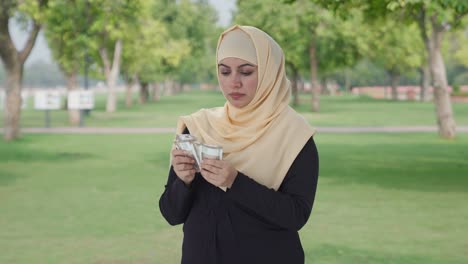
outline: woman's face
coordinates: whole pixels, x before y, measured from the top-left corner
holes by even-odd
[[[229,57],[220,61],[218,65],[218,76],[221,88],[225,97],[231,104],[237,108],[241,108],[247,105],[251,102],[255,95],[258,81],[258,70],[256,65],[242,59]]]

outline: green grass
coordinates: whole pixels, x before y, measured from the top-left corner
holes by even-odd
[[[310,123],[319,126],[388,126],[421,125],[427,125],[436,126],[435,105],[431,102],[418,102],[404,101],[378,100],[366,97],[350,95],[333,97],[329,96],[321,96],[321,108],[319,113],[310,112],[310,96],[303,95],[300,105],[296,109],[304,115]],[[458,125],[468,125],[468,104],[464,103],[453,103],[454,116]]]
[[[401,101],[397,102],[386,100],[376,100],[366,97],[361,97],[350,95],[330,97],[332,96],[321,96],[321,109],[319,113],[310,112],[310,95],[301,95],[300,105],[295,108],[314,126],[382,126],[415,125],[436,125],[436,118],[433,102],[407,102]],[[191,113],[201,108],[206,108],[223,105],[224,99],[220,91],[203,91],[196,90],[172,96],[163,96],[159,102],[151,102],[145,105],[135,104],[131,109],[126,109],[124,105],[124,94],[119,94],[118,109],[116,113],[105,113],[105,95],[96,95],[96,107],[85,120],[85,126],[94,127],[174,127],[178,116]],[[31,101],[30,107],[22,111],[21,119],[21,127],[44,127],[45,112],[33,110]],[[454,103],[453,108],[456,121],[458,125],[468,125],[468,107],[466,103]],[[51,111],[51,127],[57,127],[67,126],[67,114],[65,110]],[[3,118],[0,122],[0,128],[3,123]]]
[[[153,135],[23,135],[21,140],[10,143],[0,142],[0,263],[179,263],[182,233],[181,226],[170,227],[159,213],[157,202],[166,181],[171,134]],[[457,264],[468,263],[468,206],[468,134],[461,134],[453,141],[442,140],[432,133],[418,133],[374,134],[363,133],[359,134],[317,134],[316,139],[320,155],[321,170],[315,206],[309,222],[300,232],[308,263],[330,264],[341,263],[402,263]]]

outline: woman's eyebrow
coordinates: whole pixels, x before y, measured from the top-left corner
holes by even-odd
[[[240,68],[241,68],[245,66],[255,67],[257,66],[249,63],[244,63],[246,64],[243,64],[237,67]]]
[[[245,63],[245,64],[240,65],[236,68],[241,68],[245,66],[255,67],[257,66],[249,63]],[[226,65],[222,63],[220,63],[219,62],[218,67],[222,66],[224,67],[231,68],[231,67]]]

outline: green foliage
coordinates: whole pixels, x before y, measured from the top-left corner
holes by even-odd
[[[468,83],[468,70],[466,67],[465,70],[454,78],[453,82],[452,82],[454,86],[467,85]]]
[[[238,3],[238,10],[235,19],[237,23],[246,24],[256,26],[262,29],[271,35],[280,45],[284,49],[287,64],[291,65],[307,75],[306,73],[310,63],[307,55],[309,51],[310,43],[314,42],[316,47],[318,60],[318,70],[322,75],[326,75],[338,69],[348,67],[354,65],[361,56],[364,42],[359,35],[359,21],[360,17],[357,12],[352,20],[345,21],[333,16],[331,12],[314,4],[309,1],[296,1],[292,4],[278,3],[278,1],[268,0],[261,1],[242,1]]]
[[[153,9],[154,17],[162,21],[167,25],[169,32],[171,38],[185,44],[172,51],[183,54],[179,64],[174,65],[164,61],[165,70],[169,75],[174,77],[179,81],[183,83],[197,83],[205,80],[212,81],[216,79],[215,74],[215,51],[218,37],[221,30],[216,26],[217,16],[214,8],[205,1],[193,1],[185,0],[181,1],[160,1]]]
[[[87,52],[93,50],[92,39],[88,29],[91,22],[91,9],[89,1],[83,0],[73,1],[51,0],[49,4],[49,9],[45,31],[45,34],[54,59],[58,62],[62,70],[68,74],[76,72],[84,68],[85,58]]]
[[[115,44],[118,40],[122,40],[125,47],[126,33],[132,30],[136,26],[138,26],[138,17],[143,10],[142,7],[141,0],[134,1],[122,0],[92,0],[90,3],[94,12],[92,16],[92,21],[90,27],[90,33],[93,37],[97,49],[101,48],[105,48],[110,55],[114,53]]]
[[[138,17],[142,11],[143,7],[142,0],[128,1],[130,0],[89,0],[90,5],[92,12],[92,22],[90,26],[90,33],[93,35],[99,36],[98,41],[101,44],[108,45],[107,40],[111,42],[110,47],[118,39],[123,39],[126,33],[138,24]]]
[[[17,10],[20,13],[18,14],[22,19],[23,21],[31,19],[39,24],[42,24],[45,20],[47,16],[47,8],[48,0],[27,0],[19,1],[11,0],[7,0],[8,2],[12,2],[14,7],[16,2],[18,3]]]
[[[391,14],[403,14],[401,18],[411,22],[416,19],[423,9],[427,13],[427,17],[433,17],[439,26],[448,27],[459,27],[461,20],[468,12],[468,3],[464,0],[436,0],[432,1],[424,0],[356,0],[352,1],[335,1],[336,4],[341,6],[341,12],[351,5],[362,7],[367,17],[373,19],[380,17],[386,17]]]
[[[468,69],[468,45],[465,44],[468,43],[468,16],[463,22],[464,28],[456,31],[451,31],[446,34],[445,40],[443,44],[444,52],[444,58],[453,64],[460,65]]]
[[[368,59],[364,59],[357,63],[354,67],[350,69],[351,86],[380,86],[388,84],[388,73],[381,67]],[[344,80],[340,80],[339,79],[340,83],[344,83]]]
[[[303,32],[308,29],[299,27],[298,19],[301,15],[296,5],[290,5],[278,4],[277,1],[268,0],[262,1],[239,1],[237,11],[235,15],[235,22],[238,24],[255,26],[265,31],[273,37],[283,49],[285,56],[286,64],[300,70],[306,70],[309,64],[307,54],[308,42],[309,36]]]
[[[93,76],[102,76],[102,70],[103,64],[100,56],[98,52],[99,48],[106,48],[109,54],[113,54],[114,45],[117,40],[125,38],[126,32],[130,32],[132,28],[137,25],[136,19],[141,11],[142,5],[140,0],[136,1],[118,0],[120,1],[98,0],[50,0],[50,9],[47,16],[47,21],[46,36],[54,58],[66,73],[71,73],[84,69],[84,64],[93,62],[90,68]]]
[[[317,47],[319,59],[319,70],[322,74],[326,75],[335,71],[354,66],[363,56],[367,55],[369,45],[365,30],[362,26],[362,16],[359,10],[353,9],[355,10],[349,10],[350,17],[345,20],[338,17],[333,17],[331,12],[328,12],[328,21],[324,22],[323,19],[319,27],[317,35]]]
[[[418,67],[422,64],[424,46],[419,35],[419,30],[415,24],[411,24],[405,27],[399,26],[398,23],[392,20],[386,20],[379,23],[369,26],[370,30],[369,37],[369,49],[368,56],[376,63],[392,74],[400,75]]]
[[[145,82],[151,82],[163,79],[164,67],[165,63],[171,65],[178,66],[183,56],[188,55],[190,49],[186,40],[175,40],[170,37],[168,26],[162,21],[157,19],[152,16],[152,10],[155,5],[153,2],[143,2],[142,11],[138,17],[138,21],[131,30],[126,33],[125,40],[125,46],[123,50],[123,63],[122,72],[129,76],[137,75],[140,81]]]

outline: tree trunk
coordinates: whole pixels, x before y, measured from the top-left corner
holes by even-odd
[[[434,94],[434,99],[436,111],[438,128],[440,136],[447,139],[453,139],[456,134],[456,126],[453,114],[452,105],[448,88],[446,74],[446,70],[441,51],[441,47],[444,31],[445,30],[443,26],[439,24],[436,17],[431,17],[432,31],[430,50],[431,66],[431,72],[433,80]]]
[[[115,88],[116,83],[119,72],[121,55],[122,47],[122,42],[119,38],[115,44],[112,66],[110,61],[107,55],[106,47],[102,47],[98,50],[103,61],[108,91],[108,94],[106,106],[106,112],[115,112],[116,110],[117,100]]]
[[[297,68],[294,64],[290,63],[287,63],[287,66],[290,70],[292,74],[291,85],[292,104],[293,106],[297,106],[299,105],[298,90],[299,75]]]
[[[304,81],[300,79],[297,80],[298,91],[304,92],[305,90],[304,85]]]
[[[430,63],[426,61],[421,67],[420,70],[421,77],[420,82],[420,101],[426,101],[430,100],[431,96],[430,97],[428,93],[430,88],[430,77],[431,79],[430,72]]]
[[[176,81],[175,83],[174,81],[174,86],[176,94],[178,94],[182,92],[182,84],[180,82]]]
[[[149,84],[146,82],[141,82],[140,85],[140,95],[139,100],[140,104],[146,104],[148,102],[149,96]]]
[[[426,11],[424,7],[422,7],[417,17],[417,20],[421,36],[422,39],[426,47],[426,51],[424,51],[424,59],[421,66],[420,73],[421,71],[420,94],[420,101],[426,101],[429,99],[428,92],[430,88],[431,76],[431,72],[430,67],[431,63],[430,54],[431,45],[429,37],[427,31],[427,20]]]
[[[22,103],[21,94],[23,67],[24,63],[28,57],[36,41],[38,33],[40,29],[40,25],[33,21],[33,26],[25,43],[23,50],[19,51],[18,52],[11,38],[8,27],[11,3],[7,2],[2,4],[3,10],[0,11],[0,58],[2,59],[6,74],[6,96],[4,112],[4,120],[3,124],[4,128],[4,139],[7,141],[11,141],[20,137],[20,126],[21,104]],[[44,4],[40,3],[41,7]]]
[[[389,72],[391,85],[392,95],[392,100],[398,100],[398,87],[400,79],[400,74],[397,73],[393,71],[391,71]]]
[[[297,106],[299,105],[298,90],[299,75],[299,73],[296,67],[292,64],[288,64],[291,70],[292,74],[291,85],[292,103],[293,106]]]
[[[321,78],[319,83],[320,85],[320,94],[323,95],[330,95],[327,84],[327,79],[325,78]]]
[[[315,42],[312,40],[309,47],[310,64],[311,78],[311,85],[312,101],[312,105],[311,110],[314,112],[318,112],[320,109],[320,98],[319,100],[320,92],[320,88],[318,80],[317,72],[318,68],[318,63],[316,55],[316,51]]]
[[[345,69],[344,72],[344,89],[346,93],[351,93],[351,74],[350,69]]]
[[[138,78],[136,74],[129,78],[127,80],[125,102],[126,109],[127,108],[131,108],[133,104],[133,87],[137,84],[138,80]]]
[[[6,98],[4,112],[4,140],[9,141],[19,138],[20,130],[20,119],[22,99],[21,96],[22,69],[22,65],[11,65],[5,67],[7,75],[6,78]]]
[[[129,80],[126,83],[125,103],[125,105],[126,108],[131,108],[133,104],[132,95],[132,93],[133,81]]]
[[[153,101],[158,102],[160,99],[160,92],[161,94],[160,84],[157,82],[153,82],[152,85],[153,90],[152,93],[152,97]]]
[[[166,79],[164,85],[165,95],[173,95],[174,93],[174,81],[170,79]]]
[[[72,72],[70,73],[65,73],[67,85],[67,90],[68,92],[79,89],[78,88],[77,83],[77,72]],[[79,126],[80,124],[80,110],[78,109],[68,109],[68,113],[69,125],[72,126]]]

